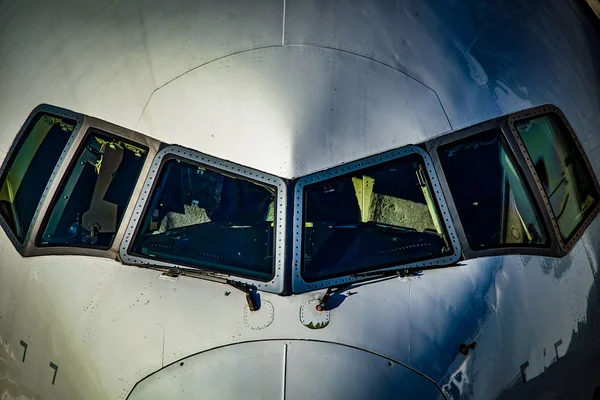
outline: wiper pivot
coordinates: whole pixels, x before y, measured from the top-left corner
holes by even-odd
[[[326,292],[324,296],[320,299],[319,303],[316,307],[317,310],[321,312],[326,310],[327,308],[328,303],[334,293],[345,289],[351,285],[349,284],[345,284],[340,286],[334,287],[329,287]]]
[[[225,278],[217,274],[202,270],[190,270],[186,269],[184,270],[178,267],[171,267],[161,275],[170,278],[177,278],[182,275],[199,278],[226,284],[231,286],[245,293],[246,295],[246,300],[250,311],[258,311],[260,308],[260,304],[256,301],[255,296],[256,289],[246,284]]]
[[[253,312],[258,311],[260,307],[259,303],[255,300],[254,295],[255,290],[247,284],[238,282],[231,280],[227,280],[227,284],[245,293],[246,295],[246,299],[249,310]]]

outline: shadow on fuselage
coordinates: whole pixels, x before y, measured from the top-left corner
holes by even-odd
[[[588,293],[588,304],[585,321],[580,322],[577,330],[573,331],[569,347],[565,355],[554,361],[542,374],[524,383],[521,374],[515,377],[515,383],[497,399],[502,400],[562,399],[569,400],[574,399],[595,400],[596,391],[600,392],[598,388],[600,384],[600,306],[595,282]],[[546,349],[550,352],[554,352],[554,349]]]

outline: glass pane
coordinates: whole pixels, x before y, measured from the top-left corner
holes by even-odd
[[[450,252],[449,244],[425,171],[423,158],[417,155],[410,155],[403,158],[307,186],[305,190],[305,214],[303,274],[305,280],[313,281],[440,257]]]
[[[544,116],[518,121],[515,125],[533,162],[535,170],[548,198],[562,237],[567,242],[596,205],[599,197],[594,182],[581,154],[559,116],[551,114]]]
[[[39,114],[31,122],[18,144],[0,180],[1,184],[0,193],[0,212],[14,234],[21,242],[24,240],[43,192],[58,161],[76,125],[75,121],[46,114]]]
[[[135,146],[101,133],[94,132],[88,135],[77,157],[76,162],[72,164],[67,175],[67,179],[59,190],[50,215],[46,222],[38,246],[83,246],[109,248],[112,244],[147,154],[147,149]]]
[[[499,131],[493,131],[462,140],[439,148],[438,153],[447,181],[470,247],[475,250],[488,248],[514,246],[545,246],[549,241],[539,213],[532,200],[530,193],[525,186],[506,145]]]
[[[134,242],[133,253],[179,264],[213,269],[241,276],[245,276],[268,281],[273,275],[273,223],[276,194],[275,188],[178,160],[172,159],[164,164],[143,219],[143,225]]]

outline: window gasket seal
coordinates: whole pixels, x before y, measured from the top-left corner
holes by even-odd
[[[541,195],[543,205],[550,218],[551,224],[557,241],[563,254],[567,254],[575,245],[600,212],[600,198],[595,206],[586,219],[581,222],[576,230],[568,241],[564,240],[546,194],[542,186],[532,161],[520,135],[515,126],[518,121],[544,115],[553,114],[559,117],[575,144],[592,178],[597,193],[600,194],[600,187],[598,180],[585,151],[572,127],[563,112],[556,106],[551,104],[547,104],[511,114],[507,120],[509,131],[515,141],[527,168],[534,180],[534,184]]]
[[[13,141],[6,155],[0,168],[0,176],[3,175],[8,165],[14,161],[13,157],[15,156],[20,142],[24,137],[34,119],[40,114],[47,114],[70,119],[76,122],[74,129],[64,147],[38,202],[30,224],[22,242],[15,235],[4,218],[0,213],[0,225],[17,251],[23,256],[28,245],[44,203],[51,190],[52,185],[59,175],[59,171],[64,162],[68,157],[69,152],[75,139],[78,135],[83,122],[83,115],[63,108],[46,104],[41,104],[34,108],[31,112],[21,127]]]
[[[302,177],[294,185],[294,200],[293,215],[290,220],[293,224],[292,263],[292,289],[294,293],[302,293],[319,289],[358,282],[369,278],[361,274],[348,274],[343,276],[315,281],[305,281],[302,274],[304,237],[304,188],[309,185],[347,174],[351,172],[399,159],[411,154],[419,154],[423,159],[428,178],[431,184],[432,193],[435,198],[439,212],[439,216],[443,221],[453,252],[448,256],[382,268],[375,268],[367,272],[369,274],[407,268],[408,269],[422,269],[442,267],[456,263],[461,258],[461,244],[451,218],[445,198],[442,194],[436,172],[432,161],[428,153],[419,146],[410,145],[341,165]]]
[[[194,272],[203,271],[210,275],[246,284],[260,290],[278,294],[283,292],[284,288],[286,217],[285,213],[287,201],[286,184],[282,178],[243,166],[176,145],[170,145],[159,151],[152,161],[150,170],[144,181],[141,193],[137,201],[131,218],[128,222],[124,237],[120,245],[119,255],[123,264],[146,267],[157,266],[165,268],[177,268]],[[254,181],[272,186],[277,189],[277,199],[275,208],[273,244],[274,253],[273,264],[273,274],[271,280],[266,282],[239,276],[211,268],[198,268],[138,255],[131,252],[133,241],[141,225],[141,220],[146,211],[150,199],[155,190],[157,179],[166,158],[171,159],[173,158],[209,167],[215,170],[242,177]]]
[[[426,143],[428,151],[433,161],[444,196],[448,199],[448,206],[461,242],[464,260],[491,256],[510,255],[538,255],[548,257],[561,257],[562,253],[556,238],[556,233],[551,227],[550,217],[543,205],[542,196],[534,182],[533,177],[526,167],[521,153],[517,149],[517,145],[512,134],[507,133],[509,129],[507,122],[507,116],[501,116],[434,139]],[[481,134],[487,133],[494,130],[499,131],[507,146],[506,150],[510,153],[511,158],[514,162],[534,206],[540,215],[544,230],[548,237],[549,243],[544,246],[531,246],[509,245],[479,249],[470,248],[463,225],[454,201],[438,155],[438,148],[450,144],[469,138],[474,138]]]

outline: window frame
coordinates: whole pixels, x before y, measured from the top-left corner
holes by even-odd
[[[15,248],[21,255],[25,256],[27,247],[28,247],[32,237],[35,237],[35,227],[39,219],[40,214],[43,214],[43,205],[48,197],[52,194],[52,188],[60,174],[61,167],[65,164],[65,160],[68,160],[70,151],[81,129],[83,121],[83,115],[66,109],[46,104],[40,104],[29,115],[21,127],[13,141],[4,159],[0,168],[0,177],[3,176],[7,168],[14,162],[14,158],[20,149],[21,141],[29,131],[32,123],[41,114],[47,114],[70,119],[76,122],[75,127],[62,152],[43,191],[31,221],[27,229],[22,243],[15,235],[2,215],[0,213],[0,225]]]
[[[293,224],[292,263],[292,289],[294,293],[301,293],[334,286],[362,281],[369,278],[365,274],[374,274],[391,270],[404,269],[413,269],[417,270],[447,266],[455,263],[461,258],[461,243],[450,214],[445,198],[440,190],[440,184],[431,158],[427,152],[418,146],[410,145],[358,160],[305,176],[296,181],[294,188],[293,216],[289,219]],[[439,214],[451,244],[452,251],[450,255],[433,259],[413,262],[389,267],[375,268],[366,272],[313,281],[306,281],[303,276],[305,216],[304,201],[304,188],[309,185],[381,164],[402,158],[412,154],[417,154],[422,157],[429,181],[431,185],[432,193],[437,203]]]
[[[35,242],[36,255],[47,254],[56,254],[56,252],[46,253],[45,249],[55,249],[78,248],[86,250],[109,251],[111,254],[111,259],[115,255],[122,237],[126,220],[127,211],[131,211],[131,205],[134,199],[137,198],[136,189],[142,179],[144,171],[144,167],[148,165],[148,159],[150,151],[150,147],[148,143],[143,143],[143,140],[133,140],[122,135],[118,135],[103,129],[90,125],[81,130],[83,133],[78,139],[78,143],[61,178],[59,185],[56,188],[36,231]],[[120,222],[111,246],[105,247],[92,245],[80,244],[64,245],[66,244],[53,244],[41,245],[41,239],[55,206],[65,187],[72,171],[78,161],[89,139],[93,135],[99,135],[113,139],[121,140],[126,143],[143,148],[146,152],[146,157],[133,186],[131,194],[126,204],[123,216]],[[61,251],[60,254],[66,254],[70,252]]]
[[[556,232],[552,227],[549,214],[543,204],[542,196],[529,170],[525,167],[524,160],[521,152],[517,150],[517,144],[513,135],[509,133],[509,128],[506,115],[437,138],[427,142],[427,149],[432,159],[440,181],[440,186],[445,197],[449,199],[448,204],[451,216],[460,240],[464,258],[469,259],[502,255],[537,255],[549,257],[558,257],[562,256],[556,237]],[[549,243],[544,246],[521,245],[517,244],[481,249],[474,249],[469,245],[466,234],[447,181],[438,153],[438,148],[455,143],[462,140],[475,137],[495,130],[499,131],[506,145],[506,150],[514,164],[526,189],[529,193],[532,204],[540,214],[542,224],[547,234]]]
[[[287,202],[286,183],[282,178],[223,160],[189,149],[175,145],[170,145],[159,151],[152,161],[151,168],[143,183],[141,193],[135,205],[135,211],[128,223],[124,238],[120,244],[119,256],[123,264],[140,266],[144,267],[155,266],[166,268],[177,268],[194,272],[202,271],[211,276],[222,279],[229,279],[249,285],[263,291],[274,293],[282,293],[284,289],[286,233],[286,206]],[[265,184],[276,188],[275,220],[273,236],[273,273],[270,281],[264,281],[236,275],[210,268],[201,268],[184,265],[179,263],[164,261],[136,254],[132,252],[134,241],[142,225],[142,220],[157,185],[159,175],[165,163],[173,158],[199,166],[205,166],[218,172],[239,176],[251,181]]]
[[[52,182],[43,203],[40,207],[39,212],[40,217],[35,220],[29,238],[21,253],[25,257],[49,255],[76,255],[106,258],[118,261],[118,250],[127,225],[133,211],[134,200],[138,197],[142,187],[143,179],[147,174],[160,142],[142,134],[87,115],[81,115],[82,119],[81,125]],[[55,197],[66,182],[72,163],[76,162],[79,153],[84,145],[89,133],[94,130],[102,132],[116,138],[120,138],[128,142],[136,143],[148,148],[148,153],[145,160],[127,206],[124,212],[122,220],[111,247],[107,249],[94,248],[77,246],[37,246],[38,236],[42,234],[42,225],[49,216]]]
[[[548,104],[511,114],[507,117],[508,133],[515,142],[516,146],[524,162],[524,166],[532,177],[534,186],[540,194],[542,204],[546,214],[548,214],[554,235],[563,254],[567,254],[575,245],[600,212],[600,202],[599,200],[586,219],[581,222],[568,241],[564,240],[561,233],[548,198],[538,176],[528,152],[519,133],[516,128],[516,123],[522,120],[538,117],[551,114],[558,116],[577,147],[590,174],[597,192],[600,194],[600,187],[598,179],[580,142],[575,132],[562,111],[556,106]]]

